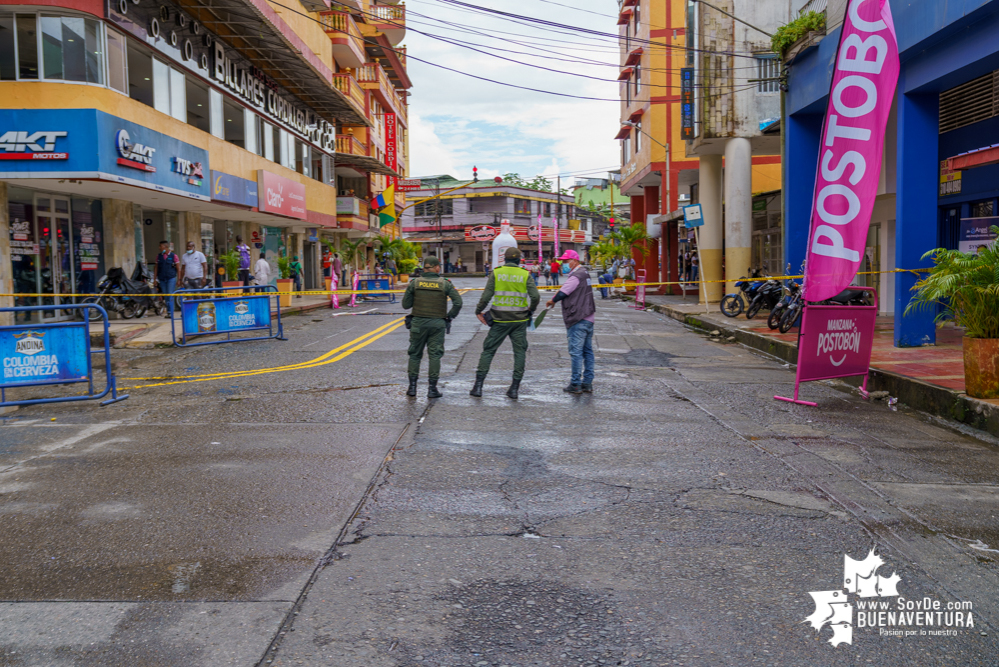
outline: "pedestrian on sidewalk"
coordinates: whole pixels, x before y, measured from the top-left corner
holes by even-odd
[[[187,289],[198,289],[203,288],[208,269],[207,259],[202,252],[198,251],[193,241],[187,242],[187,249],[180,261],[180,282],[183,287]]]
[[[605,267],[605,271],[598,276],[599,284],[604,285],[614,285],[614,275],[617,270],[618,265],[618,261],[616,258],[609,269]],[[610,298],[609,293],[609,288],[605,287],[601,287],[600,290],[602,299],[606,299]]]
[[[173,294],[176,290],[180,261],[176,254],[170,250],[170,243],[164,239],[159,245],[160,251],[157,257],[156,266],[155,284],[159,286],[160,292],[165,295]],[[173,310],[173,299],[166,295],[168,311],[165,317],[171,319]]]
[[[347,283],[346,276],[343,271],[343,263],[338,252],[334,252],[332,262],[332,272],[337,278],[338,283],[343,284]]]
[[[592,346],[596,309],[591,286],[589,274],[580,262],[578,253],[573,250],[567,250],[560,259],[568,261],[570,272],[564,284],[545,307],[550,308],[561,301],[563,318],[567,331],[568,345],[571,361],[571,378],[568,386],[562,390],[572,394],[591,393],[594,376],[594,354]]]
[[[296,293],[296,298],[302,298],[301,292],[302,288],[302,278],[304,274],[304,270],[299,260],[299,258],[296,254],[289,265],[291,276],[294,281],[294,288]]]
[[[421,276],[408,284],[402,300],[402,308],[412,308],[412,314],[406,317],[410,334],[408,374],[409,378],[408,396],[416,396],[418,377],[424,349],[428,352],[429,361],[428,372],[428,399],[443,396],[437,386],[439,380],[441,360],[445,350],[445,335],[452,321],[459,313],[463,304],[461,296],[451,282],[439,274],[440,262],[435,256],[424,259],[424,270]],[[450,297],[451,309],[447,311],[447,302]]]
[[[236,248],[240,255],[240,262],[238,272],[238,280],[241,281],[243,286],[248,286],[250,282],[251,251],[248,245],[244,243],[241,237],[237,235],[236,240]]]
[[[699,279],[699,260],[696,254],[691,257],[691,270],[692,282],[696,283]]]
[[[265,257],[265,252],[261,252],[257,261],[254,266],[253,275],[254,273],[254,281],[256,285],[264,286],[269,284],[270,280],[270,266]]]
[[[531,319],[540,301],[540,294],[530,273],[520,267],[521,253],[515,246],[504,251],[504,265],[493,270],[489,276],[483,294],[476,307],[475,313],[481,322],[488,325],[489,321],[482,313],[492,300],[491,312],[493,319],[489,332],[484,342],[476,373],[476,378],[470,396],[481,397],[483,385],[495,353],[504,340],[509,337],[513,346],[514,358],[514,368],[512,382],[506,394],[512,399],[518,399],[519,387],[524,374],[528,346],[527,331]]]

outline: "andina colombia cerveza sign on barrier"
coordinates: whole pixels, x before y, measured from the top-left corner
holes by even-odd
[[[23,313],[62,310],[77,310],[93,308],[100,312],[104,327],[103,348],[105,371],[107,380],[106,387],[99,393],[95,392],[92,354],[90,342],[89,317],[80,322],[65,322],[7,326],[0,327],[0,358],[2,365],[0,380],[0,407],[99,399],[111,392],[112,398],[100,403],[104,405],[126,399],[128,395],[117,395],[116,380],[111,371],[108,319],[106,311],[98,305],[62,304],[58,306],[40,306],[4,308],[0,312]],[[6,393],[9,389],[49,385],[77,384],[88,383],[88,393],[79,395],[7,401]]]
[[[212,288],[196,290],[179,290],[174,294],[180,299],[181,341],[177,340],[174,317],[170,319],[173,339],[175,346],[193,346],[231,342],[270,339],[284,340],[279,308],[275,302],[276,318],[272,318],[271,301],[279,296],[275,287],[268,285],[220,289]],[[226,338],[190,343],[188,337],[224,334]],[[269,335],[233,338],[231,334],[235,333],[267,330]],[[242,293],[235,296],[227,296],[237,291]]]

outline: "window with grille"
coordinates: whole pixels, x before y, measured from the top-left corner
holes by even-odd
[[[779,81],[777,80],[780,75],[780,61],[775,57],[757,57],[757,72],[759,81],[757,85],[759,93],[772,93],[779,92]]]
[[[971,203],[970,208],[971,217],[977,218],[980,217],[991,217],[995,215],[994,200],[990,199]]]
[[[939,134],[970,125],[999,115],[999,70],[998,70],[941,93],[939,99]]]

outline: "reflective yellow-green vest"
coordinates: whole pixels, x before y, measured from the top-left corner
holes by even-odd
[[[491,307],[494,311],[510,314],[496,318],[502,321],[511,322],[524,321],[528,320],[529,298],[527,287],[529,272],[524,269],[513,266],[503,266],[494,269],[494,294]],[[523,314],[520,319],[515,316]]]

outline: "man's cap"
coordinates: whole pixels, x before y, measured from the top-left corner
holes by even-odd
[[[565,251],[559,259],[560,260],[574,260],[579,261],[579,256],[577,252],[570,249]]]
[[[424,267],[427,268],[440,265],[440,262],[438,258],[434,256],[428,256],[424,261]]]
[[[514,247],[507,247],[504,253],[504,260],[520,260],[522,256],[521,252],[518,248]]]

